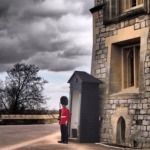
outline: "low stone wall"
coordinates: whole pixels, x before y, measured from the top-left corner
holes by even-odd
[[[54,123],[58,122],[57,117],[58,119],[58,114],[52,114],[48,115],[1,115],[0,118],[0,125],[9,125],[24,124],[41,124]]]

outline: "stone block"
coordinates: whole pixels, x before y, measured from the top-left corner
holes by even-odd
[[[135,110],[133,109],[129,111],[129,114],[132,114],[130,115],[135,114]]]
[[[100,68],[104,68],[106,66],[103,64],[104,63],[100,64]]]
[[[150,86],[146,86],[145,90],[148,92],[150,92]]]
[[[109,31],[109,36],[113,36],[113,31]]]
[[[113,100],[109,100],[109,103],[112,104],[115,102]]]
[[[125,102],[125,107],[128,107],[130,105],[126,103]]]
[[[138,120],[143,120],[144,118],[144,116],[142,115],[138,115]]]
[[[108,52],[108,48],[104,48],[103,51],[103,53],[107,53]]]
[[[144,137],[148,137],[149,136],[149,132],[145,131],[143,131],[143,135]]]
[[[148,67],[148,63],[146,61],[145,64],[145,68]]]
[[[96,72],[96,74],[99,74],[100,73],[100,69],[97,69]]]
[[[145,97],[150,97],[150,92],[145,92]]]
[[[101,74],[102,73],[105,73],[106,72],[106,68],[104,68],[100,69]]]
[[[141,102],[141,100],[139,99],[135,99],[133,100],[132,98],[132,103],[135,104],[140,104]]]
[[[146,61],[149,62],[150,60],[150,56],[146,56]]]
[[[103,43],[105,41],[105,37],[102,37],[101,40]]]
[[[147,49],[150,49],[150,44],[148,42],[147,47]]]
[[[142,98],[141,103],[143,103],[147,104],[148,100],[147,99],[143,99]]]
[[[98,54],[102,54],[103,51],[102,50],[98,50],[97,53]]]
[[[146,114],[148,115],[145,115],[145,119],[150,120],[150,115]]]
[[[130,104],[133,103],[133,99],[128,99],[128,103]]]
[[[147,112],[147,110],[143,109],[141,109],[140,112],[140,114],[146,114]]]
[[[117,35],[118,34],[118,30],[114,30],[113,33],[113,35]]]
[[[121,22],[120,25],[121,28],[124,28],[125,26],[124,22]]]
[[[143,126],[142,125],[141,130],[146,131],[147,131],[147,130],[146,126]]]
[[[97,37],[96,42],[100,42],[100,40],[102,39],[98,38]]]
[[[125,27],[129,26],[129,21],[128,20],[124,22]]]
[[[146,74],[150,72],[150,68],[145,68],[145,72]]]
[[[99,50],[99,44],[97,42],[96,46],[96,50]]]
[[[146,26],[149,26],[150,24],[150,20],[146,20]]]
[[[148,104],[143,104],[143,109],[148,109]]]
[[[137,108],[136,106],[137,109],[142,109],[142,104],[137,104]]]
[[[106,31],[109,31],[110,29],[110,27],[108,25],[106,28]]]
[[[105,58],[107,56],[105,54],[101,54],[100,57],[101,58]]]
[[[120,100],[120,103],[123,104],[127,103],[127,100]]]
[[[148,109],[147,112],[148,115],[150,115],[150,109]]]
[[[135,31],[136,30],[141,28],[141,24],[140,23],[136,23],[134,27]]]
[[[113,104],[112,107],[112,109],[116,109],[116,104]]]
[[[149,125],[150,123],[148,120],[143,120],[143,125]]]
[[[147,131],[149,131],[150,133],[150,125],[147,126]]]
[[[129,107],[131,109],[137,109],[137,108],[136,104],[130,104]]]
[[[104,38],[105,36],[105,38],[109,36],[109,32],[105,32]]]
[[[135,115],[132,117],[136,120],[139,118],[137,117],[139,116]]]
[[[141,23],[141,28],[142,28],[146,27],[146,23],[147,22],[143,21]]]
[[[104,27],[100,29],[101,34],[102,33],[106,31],[106,29]]]
[[[129,19],[129,25],[134,25],[135,23],[135,19],[131,19],[130,21]]]

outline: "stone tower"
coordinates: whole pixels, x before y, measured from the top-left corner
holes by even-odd
[[[93,48],[92,59],[91,74],[95,77],[103,81],[103,84],[100,84],[99,90],[100,92],[99,96],[100,102],[100,142],[106,142],[113,143],[135,147],[142,147],[140,148],[149,147],[150,149],[150,12],[150,0],[94,0],[94,7],[90,10],[93,16]]]

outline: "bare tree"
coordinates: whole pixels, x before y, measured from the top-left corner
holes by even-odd
[[[14,113],[14,114],[23,112],[25,110],[30,110],[39,109],[41,106],[41,104],[45,104],[46,101],[42,94],[43,89],[43,85],[48,82],[46,81],[37,75],[39,68],[34,65],[26,65],[22,63],[20,64],[18,63],[13,66],[15,67],[7,71],[8,76],[6,78],[5,82],[5,86],[2,87],[1,85],[0,90],[0,97],[1,95],[0,101],[2,105],[5,109],[9,111],[9,113]]]

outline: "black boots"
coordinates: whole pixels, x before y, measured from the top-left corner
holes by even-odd
[[[66,141],[58,141],[58,143],[62,143],[67,144],[69,143]]]

